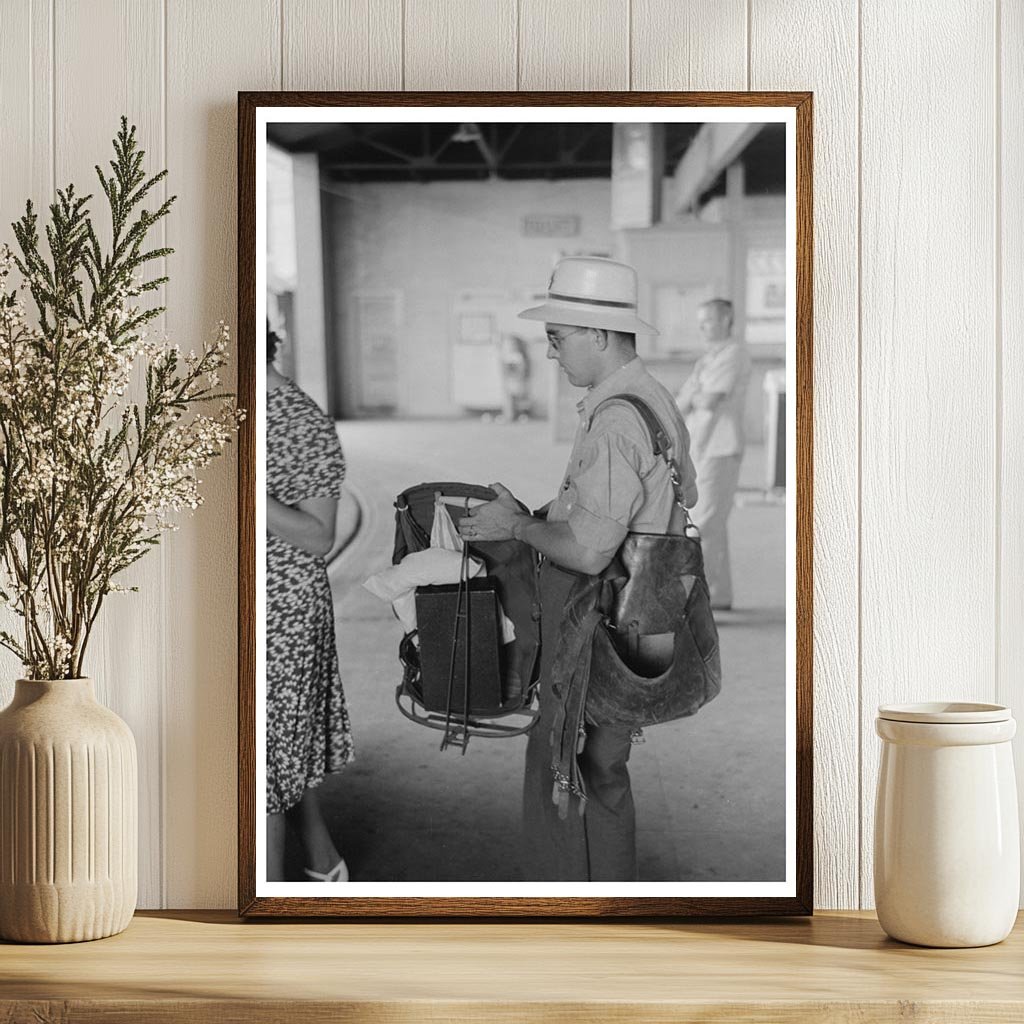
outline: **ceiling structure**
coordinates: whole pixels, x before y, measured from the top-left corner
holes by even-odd
[[[325,179],[338,183],[379,182],[430,182],[434,181],[610,178],[612,165],[612,125],[608,123],[342,123],[269,123],[267,130],[269,141],[291,152],[317,152]],[[785,191],[785,126],[766,123],[738,157],[745,164],[745,188],[747,195],[780,194]],[[665,128],[665,175],[671,175],[702,127],[700,123],[666,123]],[[702,201],[724,192],[724,173],[703,194]]]

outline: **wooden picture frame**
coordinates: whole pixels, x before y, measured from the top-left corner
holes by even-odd
[[[419,917],[650,917],[812,914],[813,899],[812,830],[812,542],[813,477],[812,440],[812,95],[806,92],[664,92],[402,93],[240,92],[238,99],[238,402],[249,412],[240,432],[238,491],[239,575],[238,834],[238,912],[244,916]],[[797,474],[786,499],[787,574],[786,679],[777,699],[786,701],[786,875],[779,888],[764,896],[736,892],[704,895],[697,882],[687,890],[666,881],[655,895],[645,883],[624,883],[636,892],[581,894],[556,885],[538,891],[534,883],[518,883],[531,891],[520,895],[469,892],[405,895],[399,882],[383,895],[328,887],[324,895],[310,894],[308,885],[295,882],[296,892],[269,894],[256,858],[261,835],[258,764],[258,715],[262,682],[257,676],[258,621],[257,454],[261,427],[257,389],[258,328],[264,305],[257,284],[265,281],[257,224],[260,135],[275,111],[306,111],[311,121],[337,110],[373,109],[382,120],[393,120],[399,107],[406,121],[417,121],[416,112],[445,108],[452,122],[461,121],[467,108],[501,111],[516,107],[526,124],[539,109],[564,108],[565,116],[611,120],[608,110],[623,111],[623,123],[639,121],[647,111],[652,121],[685,117],[714,123],[723,109],[737,109],[756,121],[772,112],[787,125],[787,260],[795,295],[787,296],[786,319],[789,392],[795,396],[788,464]],[[576,229],[570,215],[523,219],[522,233],[566,233]]]

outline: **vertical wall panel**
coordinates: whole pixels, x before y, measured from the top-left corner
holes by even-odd
[[[401,88],[402,70],[402,0],[290,0],[283,0],[283,88],[287,90],[315,89],[320,90],[396,90]]]
[[[166,825],[172,841],[166,866],[168,906],[233,906],[235,886],[237,629],[236,445],[203,473],[204,503],[171,539],[167,551],[168,614],[165,630],[168,682],[167,718]],[[186,347],[214,336],[218,320],[235,321],[236,304],[236,91],[276,89],[281,81],[280,11],[276,0],[222,0],[214,5],[198,0],[167,0],[167,138],[172,190],[180,196],[168,226],[169,241],[177,251],[170,261],[169,326],[171,337]],[[222,376],[229,381],[235,378],[234,360]]]
[[[871,850],[878,747],[873,728],[876,705],[896,701],[955,698],[990,700],[995,693],[995,379],[993,154],[995,149],[993,3],[946,3],[925,7],[892,0],[864,0],[862,15],[862,426],[861,441],[862,773],[862,902],[872,903]]]
[[[54,134],[55,130],[54,97],[55,60],[54,51],[54,0],[31,0],[31,36],[32,58],[31,82],[32,96],[31,181],[34,192],[40,197],[40,206],[44,208],[53,195],[55,176]]]
[[[162,82],[162,10],[160,0],[57,0],[54,7],[54,157],[56,184],[62,188],[73,182],[79,195],[93,193],[90,208],[102,242],[110,243],[110,213],[94,170],[97,163],[109,171],[113,140],[122,114],[138,127],[140,144],[147,152],[147,168],[152,172],[163,167]],[[139,586],[139,593],[109,595],[91,636],[83,671],[95,679],[97,697],[124,718],[134,732],[139,754],[139,901],[142,908],[162,905],[162,706],[164,681],[160,639],[163,631],[163,585],[160,553],[151,553],[117,579],[123,587]],[[144,385],[137,383],[125,397],[133,401],[144,401]],[[162,234],[157,230],[151,240],[153,247],[161,244]]]
[[[815,898],[817,907],[849,908],[858,906],[859,827],[858,774],[859,674],[857,580],[858,421],[857,226],[857,23],[855,6],[823,0],[784,8],[767,0],[754,0],[751,21],[751,88],[813,90],[815,108],[814,219],[815,449],[814,540]]]
[[[519,29],[519,87],[525,90],[629,90],[629,8],[627,0],[520,0]]]
[[[25,200],[31,198],[38,208],[49,202],[52,188],[52,29],[50,0],[9,0],[3,6],[3,30],[0,34],[0,131],[5,157],[0,163],[0,243],[15,245],[9,224],[23,213]]]
[[[455,5],[448,0],[405,0],[404,47],[404,88],[410,90],[514,90],[517,86],[516,0],[460,0]]]
[[[1024,122],[1024,4],[1004,1],[1001,5],[1001,158],[998,175],[1001,224],[999,242],[1001,293],[1000,297],[1002,418],[1001,433],[1002,505],[1001,509],[1000,640],[996,699],[1014,708],[1018,722],[1024,721],[1024,507],[1024,135],[1020,129]],[[1014,743],[1019,793],[1024,813],[1024,742],[1019,737]]]
[[[26,200],[31,198],[36,207],[44,210],[51,197],[52,167],[51,127],[52,121],[52,41],[50,0],[13,0],[4,6],[2,29],[0,33],[0,133],[4,156],[0,161],[0,243],[17,248],[10,224],[23,214]],[[5,706],[13,695],[14,681],[24,674],[20,660],[4,648],[0,648],[0,707]],[[0,608],[0,628],[19,636],[21,620],[6,608]]]
[[[111,142],[118,129],[122,113],[137,127],[140,145],[147,153],[146,169],[159,170],[163,162],[162,75],[163,49],[161,0],[55,0],[55,161],[57,185],[61,187],[73,181],[79,193],[92,192],[94,197],[89,207],[98,226],[109,226],[107,206],[94,170],[96,163],[108,172],[113,153]]]
[[[641,90],[733,90],[746,88],[748,52],[746,38],[747,0],[632,0],[632,65],[631,88]],[[779,10],[778,24],[787,24],[792,20],[789,9]]]

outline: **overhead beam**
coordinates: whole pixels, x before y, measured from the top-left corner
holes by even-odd
[[[687,212],[695,206],[700,196],[711,187],[725,169],[736,160],[750,142],[762,128],[763,124],[735,123],[706,123],[701,127],[674,170],[671,204],[674,213]]]
[[[325,171],[336,174],[353,173],[399,172],[432,174],[453,171],[494,171],[500,176],[505,173],[519,173],[536,172],[542,174],[553,172],[594,171],[597,176],[609,176],[611,163],[606,160],[590,160],[586,161],[530,160],[497,162],[493,168],[483,161],[436,162],[431,158],[412,158],[404,162],[362,161],[355,162],[339,158],[322,158],[322,166]]]

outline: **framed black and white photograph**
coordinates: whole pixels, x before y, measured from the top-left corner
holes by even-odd
[[[812,419],[811,94],[801,93],[293,93],[239,93],[239,404],[248,411],[239,442],[239,909],[249,915],[650,916],[811,913]]]

